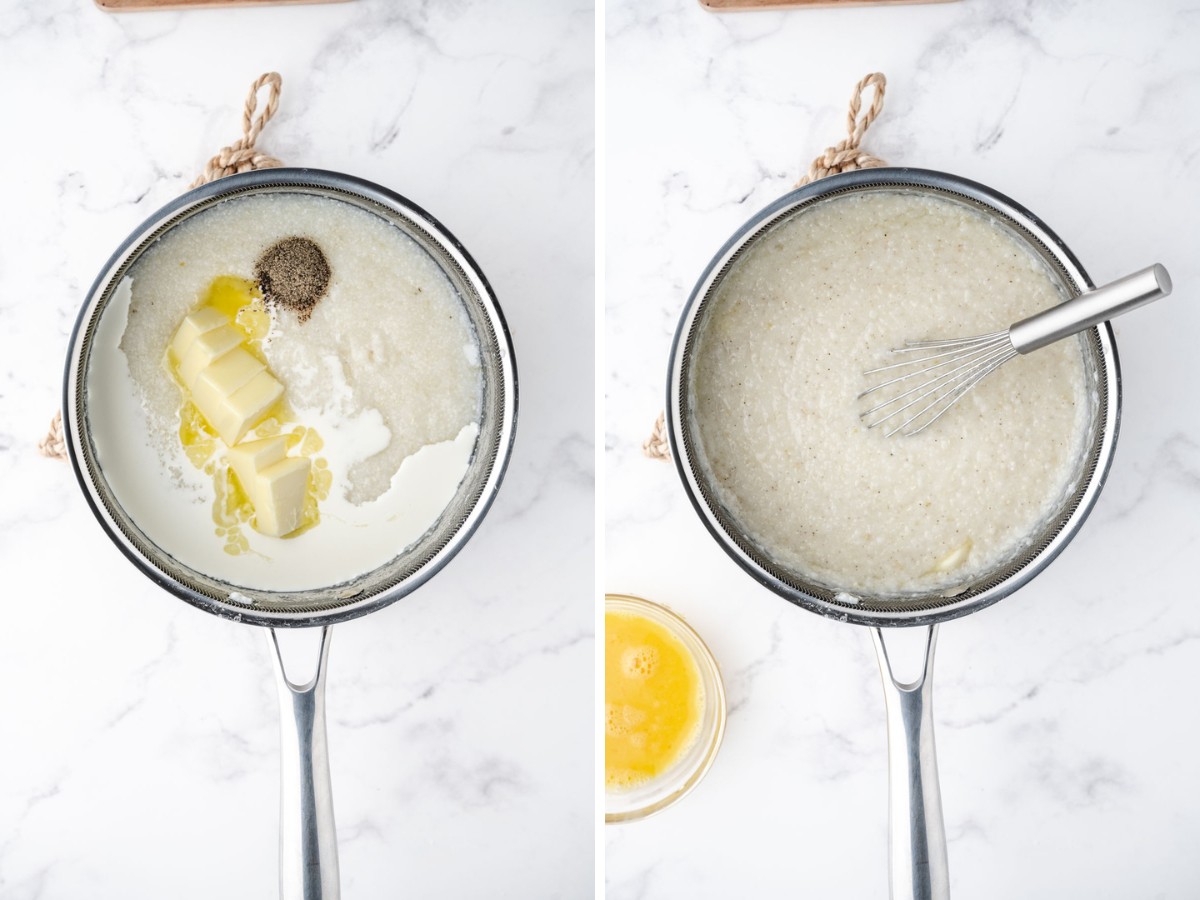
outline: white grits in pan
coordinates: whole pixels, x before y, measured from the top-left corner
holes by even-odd
[[[1081,338],[1069,339],[1004,364],[933,425],[916,436],[887,436],[860,423],[865,371],[887,363],[887,350],[912,340],[960,337],[996,331],[1066,298],[1057,280],[1031,249],[997,221],[952,200],[898,190],[834,197],[803,210],[757,239],[720,283],[697,336],[690,372],[692,430],[702,470],[707,470],[719,501],[750,538],[779,565],[834,589],[856,595],[898,596],[953,590],[1018,556],[1076,486],[1091,428],[1093,390]]]

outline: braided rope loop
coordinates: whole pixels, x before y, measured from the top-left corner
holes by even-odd
[[[651,435],[643,442],[642,449],[644,454],[647,458],[670,461],[670,449],[665,426],[665,412],[660,412]]]
[[[861,149],[861,143],[865,134],[882,110],[886,87],[886,77],[881,73],[871,73],[861,80],[855,87],[850,103],[847,116],[847,138],[828,148],[812,162],[808,171],[794,186],[799,187],[829,175],[862,169],[885,166],[885,162]],[[859,118],[862,105],[862,95],[869,86],[874,89],[871,103],[865,115]]]
[[[53,459],[67,459],[67,454],[61,412],[56,412],[48,432],[37,446],[38,453],[45,457]]]
[[[194,188],[226,176],[242,172],[283,166],[282,161],[258,150],[255,145],[260,133],[277,111],[281,89],[281,76],[274,72],[268,72],[258,78],[252,85],[244,105],[242,120],[243,136],[232,144],[222,149],[208,161],[202,173],[189,187]],[[261,113],[256,116],[258,94],[264,86],[269,88],[267,101]]]

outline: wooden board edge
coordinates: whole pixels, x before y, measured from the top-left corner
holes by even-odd
[[[203,8],[250,7],[258,7],[276,5],[289,5],[350,2],[350,0],[94,0],[96,7],[103,11],[116,13]]]
[[[938,3],[958,2],[955,0],[699,0],[700,5],[712,12],[738,12],[780,10],[803,8],[842,8],[880,6],[919,5]]]

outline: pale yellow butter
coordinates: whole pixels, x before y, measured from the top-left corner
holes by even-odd
[[[932,571],[936,573],[951,571],[961,566],[967,561],[973,546],[973,541],[969,538],[949,552],[937,562]]]
[[[207,368],[243,343],[244,335],[236,328],[228,323],[199,335],[195,338],[179,361],[178,369],[181,380],[189,389],[193,389],[199,375]]]
[[[263,534],[279,537],[294,531],[301,523],[311,465],[307,457],[290,458],[286,457],[287,439],[283,434],[240,444],[228,449],[227,460],[255,509],[254,527]]]
[[[263,369],[245,385],[226,398],[215,415],[216,421],[209,420],[227,445],[232,446],[242,439],[250,429],[263,420],[283,395],[284,386],[267,371]]]
[[[279,537],[296,530],[301,523],[311,464],[309,459],[302,457],[290,457],[274,463],[259,472],[255,481],[255,528],[263,534]]]
[[[311,464],[307,457],[287,458],[287,437],[278,435],[238,445],[242,439],[269,414],[284,394],[284,386],[268,371],[265,364],[245,348],[245,336],[225,313],[210,306],[189,314],[178,327],[170,348],[179,375],[198,411],[227,445],[227,462],[255,509],[255,528],[268,536],[285,536],[301,524]]]
[[[278,435],[253,441],[247,441],[230,448],[226,455],[227,462],[236,475],[243,490],[252,503],[256,503],[254,492],[259,471],[285,458],[287,441],[285,436]]]
[[[171,348],[177,363],[182,361],[197,338],[221,326],[230,324],[230,318],[214,307],[205,307],[188,315],[180,325],[172,341]]]
[[[244,348],[244,334],[230,323],[229,317],[217,310],[207,307],[188,314],[177,330],[171,348],[176,357],[178,374],[200,413],[228,446],[232,447],[263,419],[283,394],[283,387],[266,369],[266,365]]]
[[[244,349],[236,348],[200,372],[192,386],[192,402],[217,433],[232,447],[240,438],[230,439],[228,434],[238,432],[240,424],[224,412],[230,397],[266,368],[262,363]],[[233,421],[232,425],[222,426],[221,421]]]
[[[282,393],[282,387],[265,369],[265,365],[245,349],[235,348],[199,373],[192,389],[193,401],[203,416],[229,446],[234,444],[265,415],[266,411]],[[235,401],[240,392],[264,377],[259,389]],[[260,410],[259,404],[265,401],[267,405]]]
[[[200,371],[196,378],[192,388],[193,394],[197,396],[210,393],[220,396],[227,396],[234,393],[266,368],[264,363],[243,348],[237,347]]]

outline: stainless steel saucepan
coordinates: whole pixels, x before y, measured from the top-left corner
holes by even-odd
[[[1039,255],[1070,298],[1094,287],[1082,267],[1062,242],[1032,214],[992,189],[951,175],[915,169],[878,168],[828,177],[787,194],[746,223],[713,258],[691,295],[678,326],[671,352],[667,403],[669,436],[677,469],[692,504],[714,538],[743,569],[774,593],[816,614],[871,628],[884,683],[889,749],[889,841],[891,897],[895,900],[943,900],[949,896],[949,877],[935,751],[931,700],[933,660],[938,624],[986,608],[1019,588],[1045,568],[1076,534],[1097,499],[1111,462],[1120,419],[1120,376],[1112,331],[1106,322],[1080,335],[1095,396],[1090,440],[1074,491],[1062,500],[1047,525],[1031,538],[1019,557],[983,575],[952,596],[939,593],[898,598],[851,596],[780,565],[744,533],[721,502],[699,457],[696,426],[692,416],[691,371],[696,336],[727,273],[757,240],[781,222],[803,214],[815,203],[837,195],[902,190],[936,196],[982,211]],[[922,673],[914,682],[902,683],[893,673],[883,629],[896,626],[926,627]]]
[[[408,200],[382,187],[347,175],[317,170],[280,168],[229,176],[187,193],[153,215],[127,238],[106,264],[87,296],[71,338],[65,376],[63,418],[71,462],[87,501],[104,530],[126,557],[154,582],[182,600],[220,617],[269,629],[281,701],[282,764],[281,769],[280,895],[287,900],[336,900],[339,893],[337,854],[324,716],[324,689],[331,625],[379,610],[418,588],[444,566],[470,538],[492,502],[508,462],[514,434],[517,404],[517,384],[512,347],[500,308],[484,276],[460,243],[437,221]],[[91,403],[87,376],[96,332],[122,279],[139,257],[165,233],[198,213],[235,198],[274,191],[331,198],[365,210],[404,231],[440,267],[460,296],[479,344],[483,391],[480,431],[468,470],[446,510],[422,537],[384,565],[343,583],[304,592],[258,590],[227,583],[179,562],[156,545],[123,508],[105,476],[91,433],[92,415],[103,414],[103,405]],[[305,684],[294,684],[287,676],[275,629],[322,627],[317,674]]]

